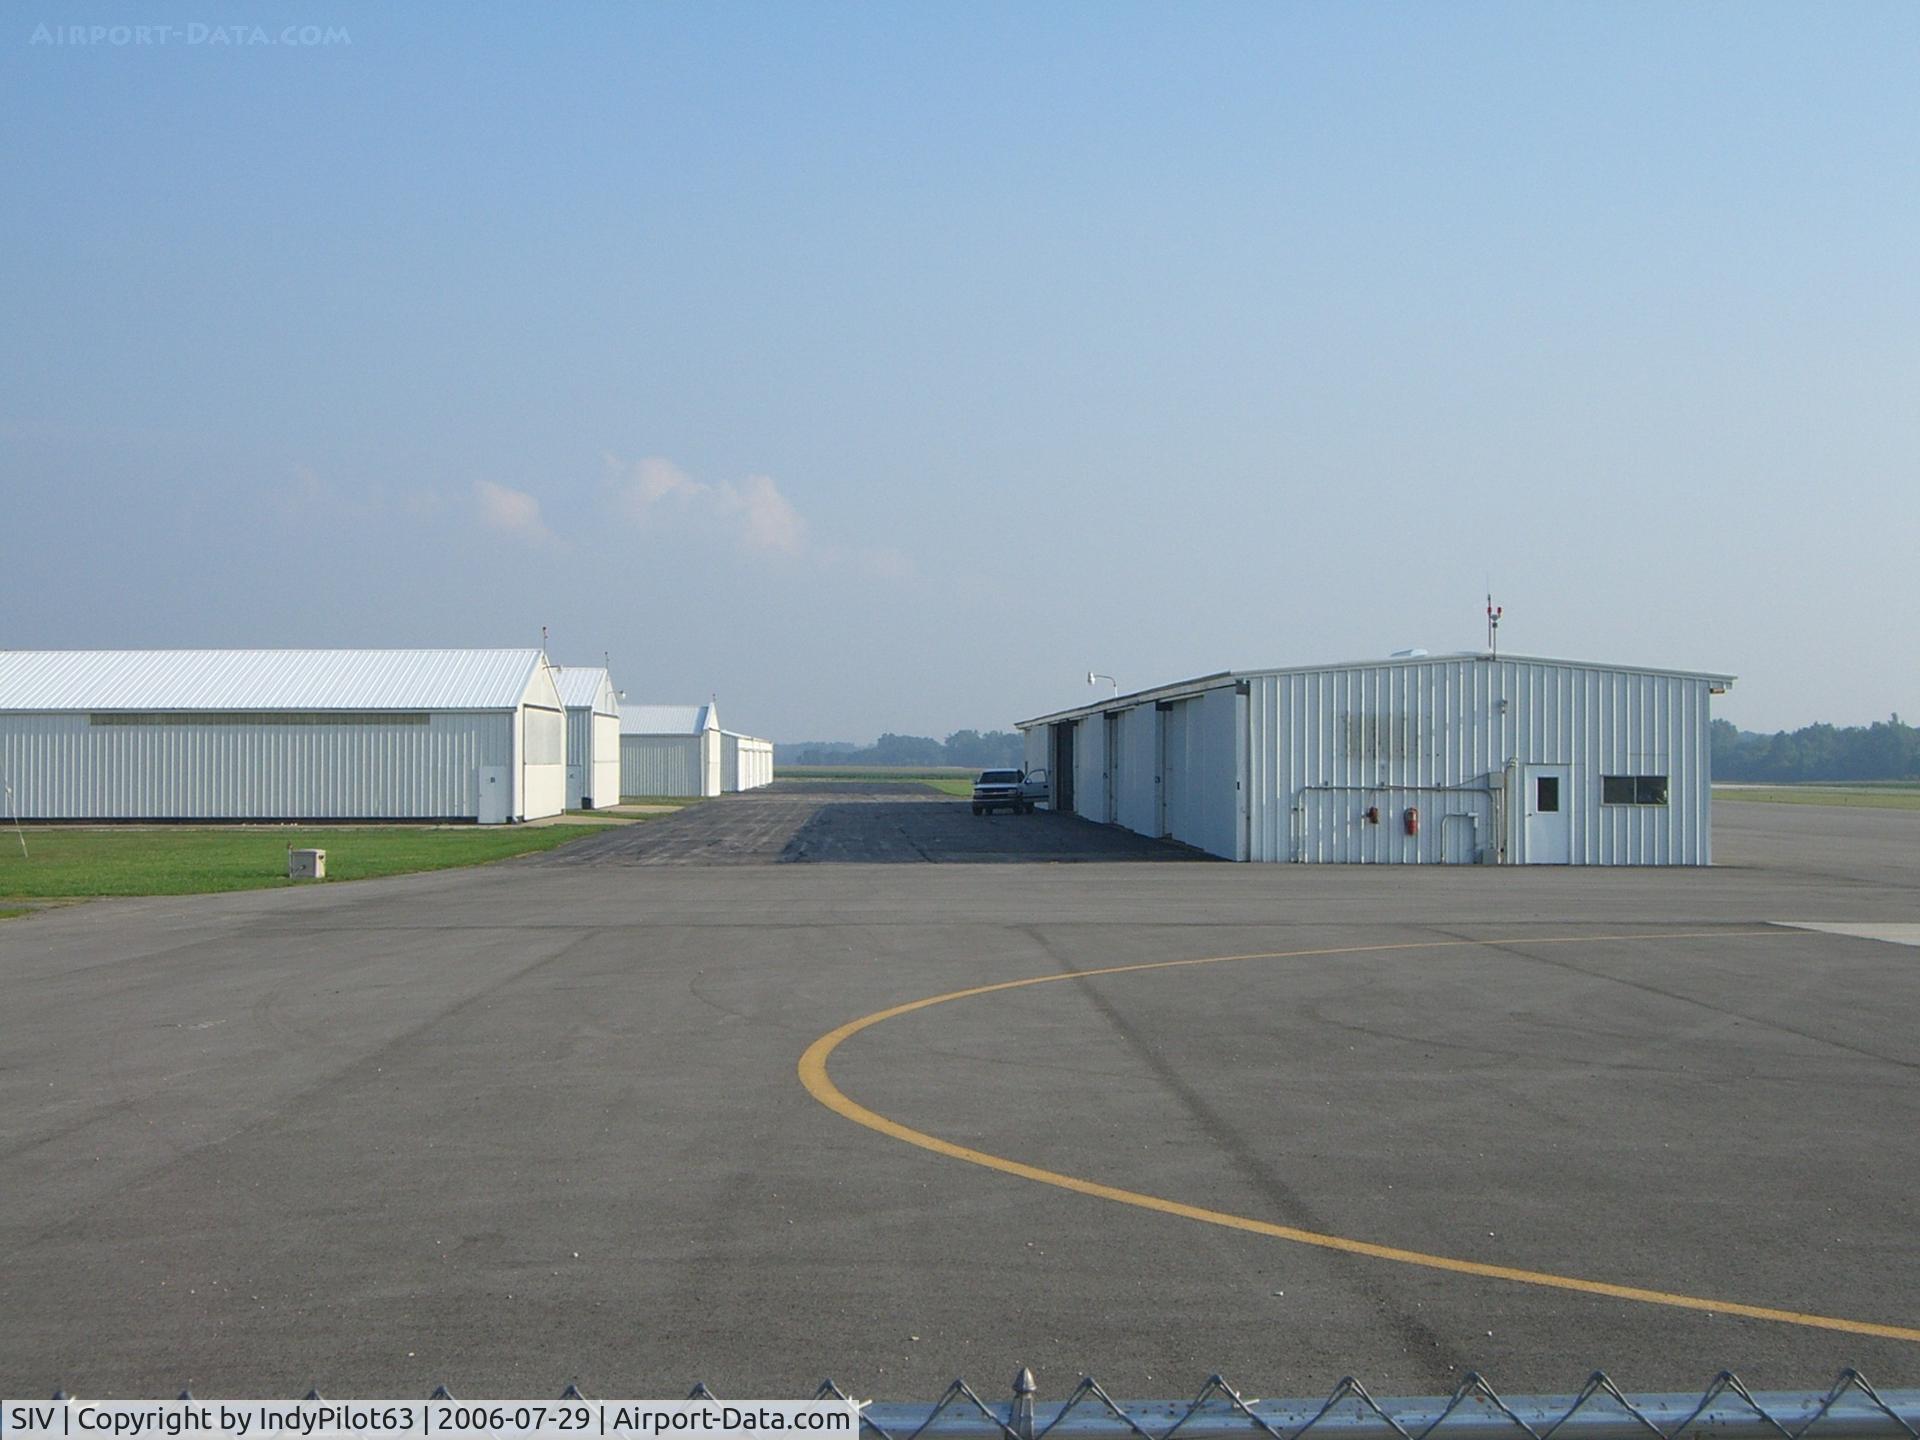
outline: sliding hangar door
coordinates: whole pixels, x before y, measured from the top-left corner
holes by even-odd
[[[1243,774],[1244,697],[1233,686],[1135,705],[1039,726],[1029,732],[1029,768],[1033,768],[1036,748],[1049,773],[1053,808],[1148,835],[1169,838],[1227,858],[1245,859],[1245,818]]]

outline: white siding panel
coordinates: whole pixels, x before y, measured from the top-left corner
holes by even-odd
[[[1241,744],[1236,696],[1232,686],[1173,701],[1159,715],[1160,740],[1158,750],[1163,799],[1162,831],[1176,840],[1225,858],[1236,858],[1239,849],[1240,805],[1237,785]]]
[[[1102,717],[1097,715],[1077,724],[1074,743],[1074,809],[1076,813],[1094,821],[1105,823],[1111,818],[1107,812],[1106,779],[1107,766],[1106,745],[1107,728]]]
[[[726,732],[721,732],[722,760],[721,793],[734,793],[761,787],[771,782],[772,774],[772,742],[763,739]]]
[[[1159,732],[1155,765],[1159,786],[1159,804],[1158,821],[1152,833],[1168,836],[1190,833],[1189,811],[1195,778],[1189,765],[1187,753],[1193,700],[1181,699],[1157,708]]]
[[[1199,699],[1188,703],[1185,762],[1190,776],[1179,828],[1174,837],[1216,856],[1236,858],[1239,830],[1239,796],[1237,788],[1239,733],[1234,689],[1212,689]]]
[[[617,714],[594,714],[591,724],[592,743],[591,762],[585,774],[590,785],[585,795],[593,808],[602,808],[617,803],[621,792],[621,739]]]
[[[1024,769],[1029,772],[1044,770],[1048,767],[1050,738],[1047,728],[1040,725],[1024,732]]]
[[[1158,713],[1151,703],[1121,710],[1119,722],[1119,769],[1115,786],[1116,822],[1138,833],[1157,836],[1161,833],[1157,808],[1158,782]]]
[[[565,711],[558,709],[537,708],[530,705],[520,710],[521,766],[515,777],[515,813],[517,817],[530,819],[559,814],[565,808],[567,744]],[[557,707],[559,697],[549,681],[546,689]]]
[[[569,790],[567,801],[569,806],[600,808],[616,803],[620,790],[620,736],[618,715],[597,712],[589,706],[570,706],[567,711],[566,758],[569,770],[579,768],[579,795]]]
[[[621,739],[620,791],[622,795],[698,798],[701,794],[703,737],[697,734],[677,735],[640,735],[622,734]]]
[[[85,714],[0,714],[0,765],[23,819],[179,820],[382,819],[471,819],[477,815],[477,769],[514,764],[514,714],[504,711],[434,713],[425,725],[328,725],[244,724],[92,725]]]
[[[1430,864],[1496,856],[1502,831],[1510,837],[1505,858],[1518,861],[1519,815],[1505,815],[1507,774],[1530,765],[1568,765],[1573,864],[1703,864],[1709,861],[1708,682],[1701,678],[1547,663],[1448,658],[1428,663],[1251,676],[1249,713],[1253,859]],[[1664,806],[1602,806],[1604,775],[1669,775],[1669,803]],[[1406,835],[1403,817],[1409,806],[1421,810],[1420,834]],[[1370,806],[1382,814],[1377,826],[1363,817]]]
[[[565,733],[565,757],[568,776],[564,802],[567,809],[582,808],[590,789],[592,752],[592,716],[590,708],[570,706],[566,710]]]
[[[1044,752],[1050,724],[1078,720],[1077,808],[1148,835],[1167,834],[1212,853],[1252,859],[1363,863],[1524,863],[1531,767],[1564,767],[1569,858],[1573,864],[1705,864],[1711,862],[1710,696],[1728,677],[1533,659],[1467,655],[1204,678],[1190,695],[1176,687],[1026,725],[1029,764]],[[1604,805],[1604,778],[1666,776],[1669,796],[1664,805]]]

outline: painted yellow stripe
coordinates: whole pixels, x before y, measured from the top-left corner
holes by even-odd
[[[811,1095],[830,1110],[872,1130],[936,1154],[1067,1191],[1172,1216],[1333,1251],[1465,1275],[1645,1303],[1920,1344],[1920,1329],[1787,1310],[1642,1288],[1432,1254],[1240,1216],[1099,1183],[962,1146],[899,1123],[852,1100],[829,1078],[828,1061],[838,1047],[856,1034],[891,1019],[942,1004],[1029,987],[1111,975],[1268,959],[1297,959],[1481,946],[1499,941],[1449,940],[1311,949],[1152,962],[1038,976],[974,987],[897,1005],[849,1022],[814,1041],[799,1060],[798,1076]],[[1786,932],[1770,929],[1546,938],[1516,937],[1512,944],[1569,945],[1629,941],[1780,936]]]

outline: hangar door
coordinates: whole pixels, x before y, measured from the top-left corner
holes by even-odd
[[[1240,792],[1238,780],[1238,701],[1232,687],[1180,700],[1159,702],[1159,834],[1228,859],[1236,856],[1240,830]]]
[[[1064,722],[1051,725],[1052,739],[1050,762],[1050,772],[1052,779],[1052,808],[1059,813],[1075,813],[1074,787],[1076,722]]]
[[[1175,834],[1176,824],[1184,798],[1182,793],[1187,779],[1186,750],[1187,701],[1160,701],[1156,706],[1158,738],[1156,776],[1158,814],[1155,833],[1164,838]]]

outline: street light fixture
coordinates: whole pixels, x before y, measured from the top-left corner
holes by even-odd
[[[1103,680],[1112,685],[1113,689],[1113,695],[1117,697],[1119,692],[1117,679],[1112,676],[1090,671],[1087,676],[1087,684],[1092,685]]]

